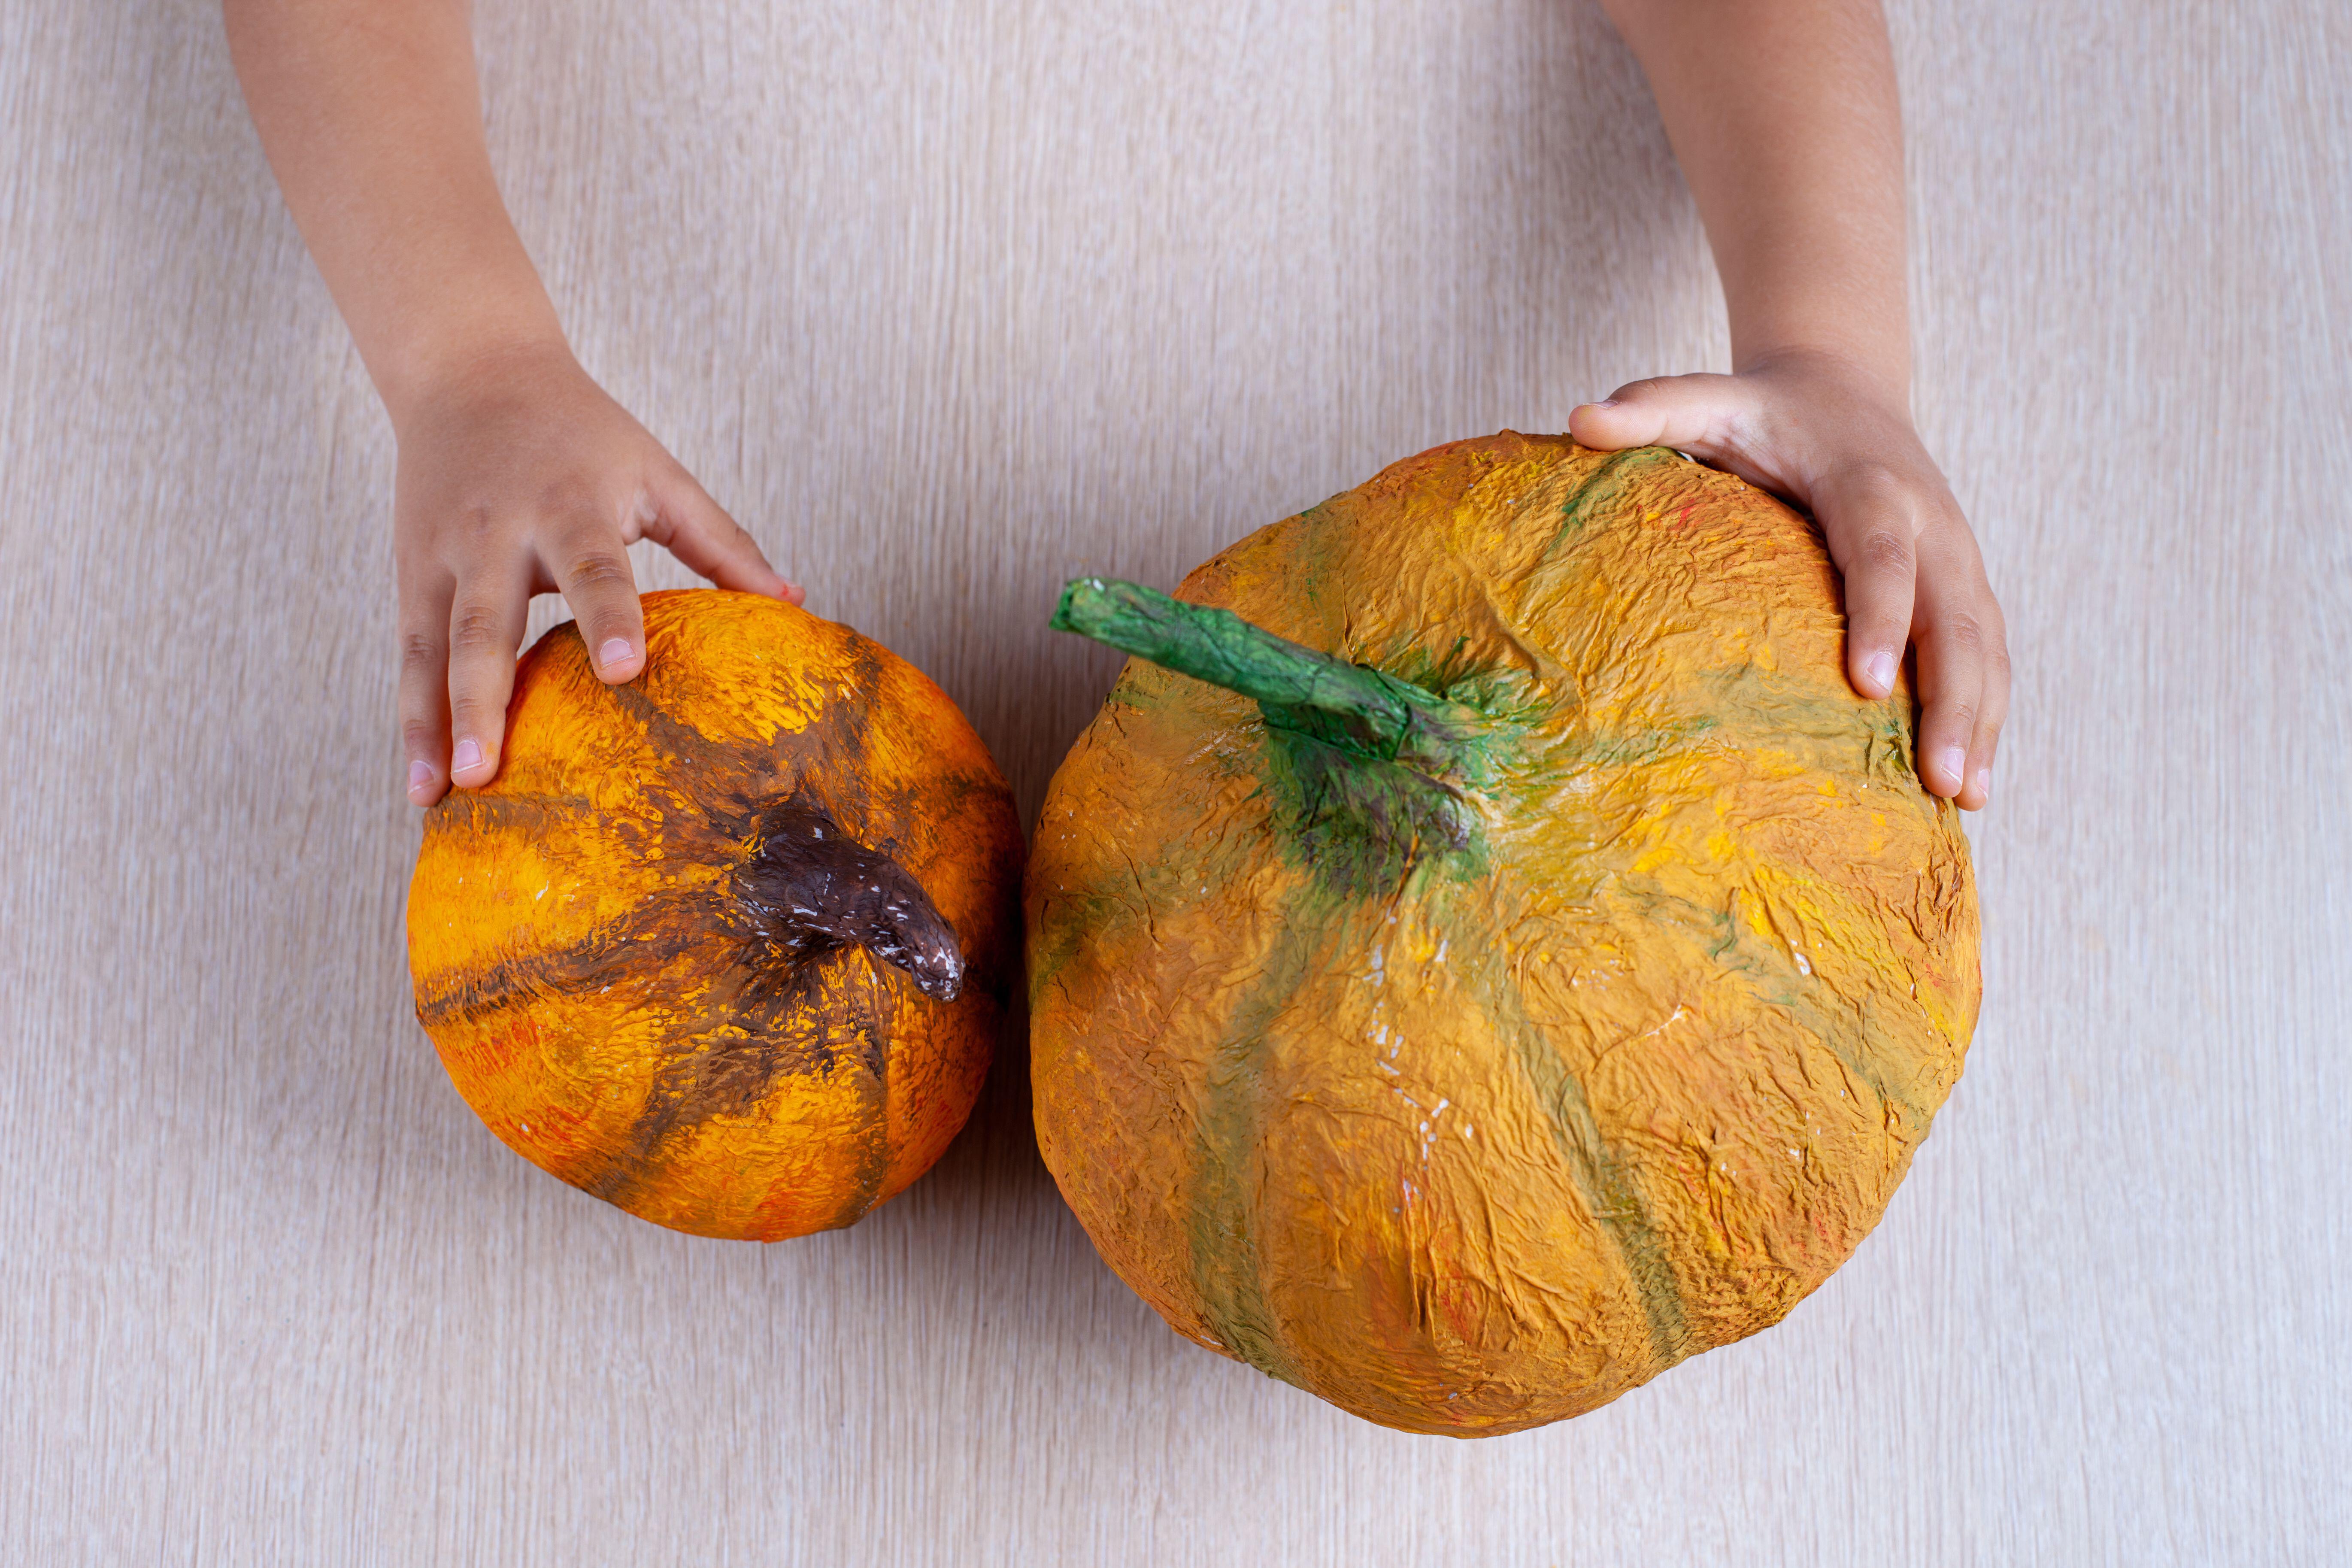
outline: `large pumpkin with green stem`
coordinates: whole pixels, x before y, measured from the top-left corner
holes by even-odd
[[[947,696],[911,666],[849,628],[759,595],[700,590],[644,596],[647,666],[634,682],[609,688],[594,676],[575,626],[554,628],[520,663],[500,772],[488,788],[451,793],[427,814],[407,920],[416,1009],[458,1089],[500,1140],[535,1164],[647,1220],[708,1237],[772,1240],[848,1224],[921,1175],[964,1122],[981,1087],[1008,997],[1021,838],[1010,795],[984,746]]]
[[[1026,894],[1035,1121],[1046,1163],[1108,1262],[1181,1333],[1389,1426],[1465,1436],[1516,1430],[1593,1409],[1686,1357],[1772,1325],[1845,1260],[1879,1217],[1959,1071],[1979,999],[1977,902],[1958,815],[1915,777],[1911,690],[1867,701],[1845,683],[1838,579],[1807,521],[1742,481],[1655,447],[1608,455],[1509,433],[1438,448],[1235,545],[1190,575],[1176,599],[1100,579],[1071,584],[1055,621],[1137,655],[1054,780],[1034,836]]]

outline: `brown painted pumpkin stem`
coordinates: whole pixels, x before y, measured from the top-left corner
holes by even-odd
[[[795,796],[769,808],[761,820],[758,847],[736,873],[737,895],[759,922],[766,939],[789,963],[803,963],[846,944],[863,946],[877,959],[906,971],[924,995],[952,1002],[961,989],[964,966],[953,930],[913,877],[886,855],[858,844],[821,806]]]

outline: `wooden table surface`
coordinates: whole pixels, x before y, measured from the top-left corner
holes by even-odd
[[[388,427],[271,185],[205,0],[13,0],[0,11],[0,1559],[11,1563],[2316,1564],[2352,1561],[2347,1000],[2352,998],[2352,11],[2335,0],[1902,2],[1893,16],[1912,129],[1920,418],[1980,531],[2013,625],[2021,685],[1994,806],[1972,824],[1985,900],[1987,1004],[1966,1076],[1876,1236],[1788,1321],[1564,1426],[1471,1444],[1387,1433],[1180,1342],[1099,1265],[1034,1155],[1016,1060],[936,1173],[852,1231],[762,1248],[667,1235],[538,1174],[497,1145],[452,1091],[408,1006],[401,912],[419,823],[402,798],[394,725]],[[1032,809],[1113,662],[1042,627],[1053,584],[1084,568],[1166,584],[1216,546],[1444,438],[1561,426],[1572,403],[1638,374],[1721,366],[1726,344],[1705,244],[1634,67],[1589,0],[1229,0],[1080,8],[1037,0],[479,1],[495,156],[584,359],[811,589],[811,605],[896,646],[965,704]]]

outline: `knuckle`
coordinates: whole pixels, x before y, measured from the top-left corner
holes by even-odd
[[[1697,378],[1685,376],[1654,376],[1641,379],[1624,385],[1611,395],[1612,400],[1621,404],[1648,405],[1651,411],[1663,414],[1670,411],[1679,394],[1693,386]]]
[[[459,683],[453,689],[451,700],[452,730],[454,733],[471,732],[481,738],[487,746],[502,729],[505,703],[499,693],[489,689],[487,681],[478,678],[473,681]]]
[[[567,595],[575,594],[595,595],[605,593],[634,590],[634,579],[625,557],[608,550],[592,549],[574,556],[565,571],[565,591]]]
[[[1843,474],[1841,487],[1853,504],[1872,510],[1901,515],[1916,532],[1916,527],[1910,484],[1899,470],[1883,461],[1868,460],[1855,464]]]
[[[2005,692],[1997,689],[1988,688],[1979,704],[1980,711],[1979,725],[1979,731],[1989,736],[1998,735],[2004,727],[2008,717],[2009,705]]]
[[[502,509],[483,500],[463,507],[456,520],[455,534],[469,552],[478,555],[493,549],[500,534],[504,513]]]
[[[1847,483],[1858,489],[1885,491],[1899,488],[1901,478],[1899,470],[1893,465],[1879,457],[1859,458],[1844,465],[1844,476]]]
[[[502,639],[502,618],[491,606],[478,604],[460,606],[453,615],[450,642],[452,649],[458,653],[471,656],[495,651]]]
[[[535,516],[542,521],[607,515],[614,510],[605,501],[596,484],[581,474],[567,471],[551,479],[537,490],[533,509]]]
[[[1970,655],[1980,655],[1986,645],[1986,633],[1983,625],[1972,613],[1962,611],[1954,614],[1943,624],[1942,632],[1943,638],[1957,649]]]
[[[441,644],[437,639],[424,632],[411,631],[403,635],[400,640],[400,668],[404,677],[411,678],[430,673],[441,664],[445,656]]]
[[[1915,572],[1915,552],[1910,540],[1891,528],[1880,526],[1873,528],[1863,535],[1856,547],[1856,558],[1866,571],[1891,576],[1909,576]]]
[[[1927,526],[1933,531],[1960,542],[1963,547],[1973,552],[1975,546],[1975,535],[1965,515],[1947,487],[1938,483],[1928,505]],[[1980,561],[1977,569],[1981,576]]]

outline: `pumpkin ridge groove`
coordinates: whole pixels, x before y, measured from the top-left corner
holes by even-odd
[[[1817,999],[1788,983],[1786,970],[1794,966],[1784,947],[1763,946],[1761,954],[1749,952],[1746,944],[1755,935],[1736,908],[1744,895],[1763,905],[1766,921],[1772,921],[1771,901],[1751,885],[1733,889],[1725,910],[1717,914],[1718,928],[1728,932],[1708,955],[1724,970],[1738,976],[1759,1003],[1781,1012],[1828,1051],[1853,1080],[1868,1089],[1906,1129],[1916,1129],[1898,1140],[1909,1144],[1924,1134],[1929,1115],[1910,1094],[1893,1086],[1877,1065],[1867,1018],[1857,1018],[1863,1028],[1849,1044],[1848,1034]]]
[[[506,830],[535,833],[594,807],[586,796],[538,793],[504,793],[495,795],[453,789],[430,809],[458,828],[485,834]]]
[[[870,969],[866,978],[864,1002],[853,1023],[856,1039],[864,1047],[852,1059],[865,1069],[858,1096],[870,1111],[865,1120],[866,1135],[858,1153],[857,1167],[851,1191],[829,1228],[844,1228],[853,1224],[877,1203],[889,1173],[891,1155],[887,1113],[889,1025],[886,999],[874,994],[887,984],[877,970]]]
[[[793,746],[803,754],[803,774],[824,778],[859,777],[866,770],[871,735],[870,716],[854,705],[829,705],[790,736]],[[852,631],[846,640],[851,668],[837,679],[850,689],[872,689],[879,684],[883,668],[879,645]],[[744,753],[765,764],[785,737],[781,731],[763,743],[744,745]]]
[[[654,1170],[663,1142],[672,1135],[719,1116],[744,1114],[761,1103],[779,1077],[841,1072],[846,1057],[877,1080],[883,1077],[888,1034],[878,1023],[871,985],[858,987],[852,999],[847,953],[836,951],[786,971],[779,983],[772,967],[739,959],[712,988],[706,1012],[736,1011],[750,1022],[730,1030],[691,1029],[656,1076],[645,1106],[631,1125],[628,1142],[583,1191],[618,1204]],[[826,1043],[822,1027],[807,1021],[835,998],[852,1009],[847,1023],[858,1047],[847,1050]],[[856,1212],[835,1221],[835,1227],[851,1223],[872,1205],[879,1177],[867,1188],[862,1169],[858,1190],[866,1194]],[[779,1026],[794,1018],[803,1026],[789,1031]]]
[[[666,921],[656,911],[600,931],[566,946],[501,958],[488,963],[416,978],[414,1001],[418,1019],[428,1030],[456,1022],[474,1023],[509,1007],[527,1005],[541,996],[577,994],[600,979],[626,973],[649,952],[644,945]],[[685,943],[673,940],[665,949],[650,950],[666,958],[676,956]]]
[[[1543,1110],[1553,1139],[1587,1211],[1611,1238],[1643,1308],[1657,1363],[1644,1377],[1679,1363],[1689,1353],[1691,1335],[1679,1275],[1664,1249],[1647,1209],[1629,1183],[1584,1094],[1582,1084],[1514,1000],[1508,987],[1493,983],[1494,958],[1484,955],[1467,965],[1478,982],[1465,987],[1491,1027],[1510,1044],[1513,1058]],[[1486,945],[1451,914],[1433,905],[1427,912],[1433,923],[1444,927],[1465,955],[1485,954]]]
[[[1878,1060],[1885,1053],[1871,1049],[1866,1033],[1854,1043],[1819,1001],[1787,982],[1807,978],[1797,974],[1786,949],[1765,944],[1752,952],[1747,944],[1754,934],[1738,910],[1743,897],[1763,903],[1767,920],[1771,920],[1771,902],[1748,880],[1734,888],[1724,909],[1696,903],[1622,866],[1605,876],[1626,897],[1648,910],[1650,919],[1667,924],[1676,910],[1711,963],[1741,984],[1759,1003],[1785,1014],[1828,1051],[1852,1080],[1869,1090],[1922,1136],[1930,1115],[1908,1093],[1891,1085]],[[1540,889],[1528,885],[1509,864],[1497,864],[1494,874],[1497,884],[1520,901],[1530,901]]]
[[[1249,1075],[1250,1059],[1265,1050],[1271,1026],[1291,999],[1316,955],[1328,946],[1326,921],[1307,917],[1284,926],[1270,964],[1235,1010],[1203,1080],[1203,1108],[1195,1121],[1196,1155],[1187,1227],[1192,1280],[1205,1318],[1228,1352],[1270,1376],[1303,1388],[1306,1381],[1289,1354],[1263,1277],[1244,1168],[1261,1145],[1255,1094],[1237,1091],[1234,1079]]]
[[[1574,532],[1580,531],[1586,521],[1583,512],[1584,505],[1604,483],[1615,478],[1619,470],[1638,460],[1654,460],[1668,448],[1650,447],[1629,448],[1611,455],[1592,469],[1560,503],[1559,511],[1562,521],[1543,553],[1547,559]]]
[[[674,716],[645,690],[641,679],[604,688],[614,703],[645,730],[646,741],[658,750],[699,763],[728,765],[730,772],[741,765],[739,749],[714,741],[689,723]]]

